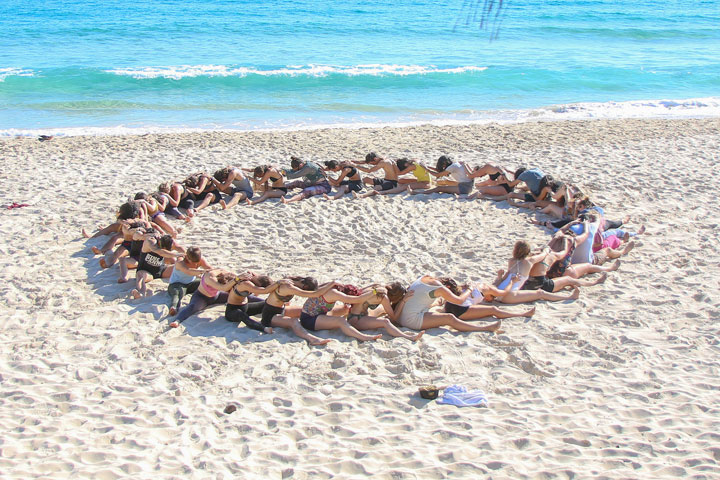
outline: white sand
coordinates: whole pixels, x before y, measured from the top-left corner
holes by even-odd
[[[31,138],[0,139],[3,179],[0,205],[26,201],[31,207],[0,211],[0,476],[7,478],[234,478],[348,478],[373,475],[379,478],[675,478],[719,478],[720,445],[718,321],[720,317],[720,258],[717,198],[720,119],[687,121],[611,121],[448,127],[59,138],[43,143]],[[132,284],[116,285],[117,267],[102,272],[88,247],[105,241],[79,239],[81,227],[108,223],[124,197],[200,169],[214,170],[227,164],[287,163],[290,153],[313,160],[360,158],[372,150],[392,158],[409,155],[429,162],[444,153],[477,165],[490,160],[514,168],[528,163],[590,189],[610,218],[632,215],[631,225],[647,224],[649,232],[604,285],[584,289],[578,302],[540,303],[533,321],[507,320],[504,335],[462,334],[444,329],[430,330],[419,343],[389,338],[362,344],[334,332],[319,333],[337,340],[324,347],[312,348],[285,331],[263,336],[220,319],[225,309],[217,306],[187,320],[180,329],[168,330],[163,281],[151,283],[156,296],[132,303],[125,299]],[[274,201],[224,212],[207,210],[180,236],[184,245],[200,245],[212,263],[237,270],[256,269],[277,276],[293,273],[360,283],[398,279],[409,283],[423,273],[449,273],[461,280],[492,280],[496,269],[504,267],[516,239],[546,242],[547,233],[526,223],[528,216],[501,203],[401,196],[329,203],[317,198],[284,207]],[[423,384],[462,384],[487,391],[491,408],[463,409],[420,400],[415,389]],[[238,404],[235,414],[221,413],[227,404]]]

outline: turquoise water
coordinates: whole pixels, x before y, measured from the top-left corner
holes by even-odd
[[[472,0],[416,1],[257,1],[122,0],[108,1],[50,0],[35,2],[4,0],[0,3],[0,46],[0,133],[64,133],[214,129],[297,128],[324,125],[359,125],[371,123],[443,123],[477,121],[520,121],[528,119],[720,116],[720,1],[562,1],[504,0],[500,10],[496,1],[488,15],[483,15],[485,3]]]

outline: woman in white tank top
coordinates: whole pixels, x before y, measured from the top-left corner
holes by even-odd
[[[475,325],[461,320],[452,314],[429,311],[436,299],[441,298],[454,303],[462,303],[469,294],[468,291],[459,298],[432,276],[423,276],[411,284],[405,296],[397,306],[398,313],[398,322],[402,326],[416,330],[421,330],[443,326],[449,326],[461,331],[497,331],[500,327],[500,321],[482,326]]]

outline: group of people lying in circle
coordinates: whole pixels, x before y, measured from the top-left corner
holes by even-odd
[[[604,283],[608,272],[619,269],[619,259],[611,265],[604,264],[627,253],[635,246],[631,238],[644,232],[644,227],[635,233],[622,228],[622,222],[607,220],[602,210],[575,186],[558,182],[538,169],[521,168],[512,173],[499,166],[487,164],[475,169],[442,155],[434,168],[406,158],[391,162],[371,153],[364,162],[325,162],[325,167],[291,157],[291,170],[262,165],[250,170],[227,166],[211,175],[196,174],[182,182],[164,182],[154,194],[141,193],[119,207],[117,221],[91,235],[83,228],[84,237],[111,236],[101,248],[92,247],[93,252],[102,256],[99,263],[104,269],[119,263],[119,283],[128,282],[130,269],[136,269],[133,299],[151,295],[147,284],[157,278],[168,279],[168,305],[172,328],[211,305],[226,304],[225,319],[268,334],[275,328],[285,328],[314,345],[328,342],[310,332],[337,329],[361,341],[374,340],[382,336],[365,334],[364,330],[384,329],[389,335],[417,341],[427,328],[448,326],[460,331],[498,331],[501,321],[484,324],[471,323],[486,318],[532,317],[536,308],[516,313],[497,307],[493,302],[503,304],[571,300],[579,297],[579,287]],[[516,242],[507,269],[499,270],[493,284],[459,285],[453,278],[424,275],[407,287],[398,282],[357,286],[334,281],[320,284],[316,278],[291,276],[274,280],[253,272],[236,273],[209,265],[198,247],[184,248],[177,240],[180,229],[172,226],[165,215],[187,220],[209,205],[219,203],[226,209],[244,200],[252,205],[276,197],[287,203],[320,194],[335,200],[350,192],[359,197],[403,192],[407,190],[411,193],[447,193],[507,202],[520,208],[538,209],[555,220],[530,222],[556,230],[548,244],[535,252],[525,240]],[[430,189],[430,175],[454,179]],[[385,178],[360,177],[359,171],[370,173],[383,170]],[[289,304],[294,297],[305,298],[302,306]],[[265,190],[257,199],[250,183]],[[590,281],[581,277],[600,272],[600,277]],[[303,189],[299,194],[286,196],[292,188]],[[183,308],[182,299],[190,293],[192,298]],[[327,172],[339,172],[336,178],[327,178]],[[337,187],[336,195],[329,197],[331,186]],[[288,184],[283,179],[304,178]]]

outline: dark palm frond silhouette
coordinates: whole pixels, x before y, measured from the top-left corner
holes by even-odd
[[[476,26],[478,29],[490,32],[490,42],[498,38],[500,26],[504,16],[505,9],[504,0],[464,0],[460,13],[453,28],[453,32],[457,32],[458,28]]]

